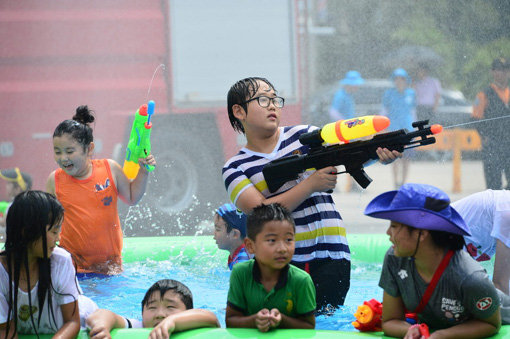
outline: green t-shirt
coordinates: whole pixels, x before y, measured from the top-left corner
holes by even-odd
[[[314,312],[316,307],[316,296],[315,287],[311,278],[308,273],[294,266],[289,264],[282,270],[278,281],[274,288],[269,292],[266,291],[260,281],[261,274],[254,258],[248,261],[236,264],[233,269],[230,278],[230,285],[228,293],[228,305],[246,315],[250,315],[255,314],[264,308],[271,309],[276,308],[282,313],[288,316],[293,317],[308,315]]]

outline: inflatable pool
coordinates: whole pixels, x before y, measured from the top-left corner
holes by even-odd
[[[135,238],[124,238],[124,259],[125,263],[143,261],[149,259],[156,261],[162,261],[177,258],[182,261],[188,260],[194,262],[208,261],[211,257],[205,254],[217,254],[218,250],[211,236],[201,236],[197,237],[157,237]],[[264,334],[253,329],[204,328],[174,334],[170,337],[178,339],[197,338],[209,339],[214,338],[316,338],[320,339],[336,337],[341,338],[360,338],[364,337],[387,338],[382,332],[363,333],[355,331],[311,330],[296,330],[278,329]],[[385,253],[389,246],[388,236],[384,234],[350,234],[348,238],[353,258],[357,261],[371,263],[381,263]],[[112,339],[132,339],[147,338],[151,329],[120,329],[112,331]],[[491,338],[510,338],[510,324],[502,327],[499,333]],[[81,331],[77,338],[89,338],[87,331]],[[37,337],[32,335],[20,335],[19,338],[33,339]],[[49,339],[52,335],[40,335],[41,339]]]

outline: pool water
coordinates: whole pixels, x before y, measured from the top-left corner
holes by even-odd
[[[141,319],[141,302],[147,289],[156,281],[162,279],[172,279],[180,281],[189,287],[193,294],[195,308],[202,308],[207,309],[215,313],[223,327],[225,327],[225,311],[229,282],[230,272],[226,265],[226,257],[220,251],[216,254],[204,253],[198,253],[196,257],[201,259],[194,262],[189,257],[183,256],[163,261],[148,260],[123,264],[125,271],[121,275],[104,278],[90,278],[79,281],[85,294],[94,300],[100,308],[109,309],[125,317]],[[346,299],[345,305],[330,316],[319,315],[316,320],[316,328],[321,329],[351,331],[356,331],[351,322],[355,320],[353,314],[358,306],[365,301],[373,298],[382,301],[382,290],[378,286],[378,280],[380,275],[382,264],[372,264],[353,261],[351,272],[351,287]]]

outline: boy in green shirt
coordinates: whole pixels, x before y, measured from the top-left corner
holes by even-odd
[[[295,226],[290,212],[277,202],[267,205],[261,205],[253,209],[247,220],[247,236],[245,242],[248,252],[255,255],[255,259],[236,264],[231,274],[226,313],[226,327],[237,327],[258,328],[262,333],[277,327],[286,328],[298,328],[313,329],[315,325],[315,317],[314,313],[316,306],[315,286],[309,274],[298,268],[289,264],[293,256],[295,248]]]

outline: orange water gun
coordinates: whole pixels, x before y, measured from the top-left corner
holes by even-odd
[[[372,299],[368,301],[364,301],[363,305],[358,306],[357,310],[354,314],[356,321],[352,322],[352,325],[361,332],[380,331],[382,330],[382,326],[381,322],[382,316],[382,303],[381,303],[375,299]]]

